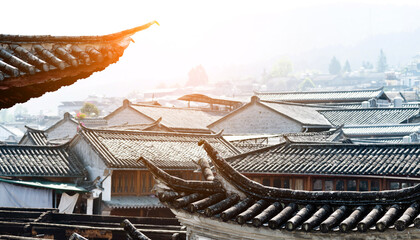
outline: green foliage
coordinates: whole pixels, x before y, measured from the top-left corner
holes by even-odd
[[[287,59],[279,59],[273,66],[270,75],[271,78],[281,77],[285,77],[289,75],[288,74],[292,72],[292,70],[293,70],[291,61]]]
[[[186,84],[188,86],[199,86],[206,85],[208,82],[208,77],[205,70],[202,65],[200,65],[191,69],[188,75],[189,76],[188,80]]]
[[[100,112],[98,108],[97,108],[95,104],[87,102],[85,102],[83,106],[80,110],[80,112],[86,114],[86,116],[91,117],[96,117],[98,116]]]
[[[378,58],[377,67],[377,71],[380,72],[385,72],[387,69],[388,68],[387,63],[386,57],[382,49],[380,50],[380,54]]]
[[[343,68],[343,72],[347,72],[350,73],[351,72],[351,68],[348,60],[347,59]]]
[[[341,65],[340,63],[335,56],[331,59],[329,66],[329,73],[333,75],[338,75],[341,71]]]
[[[299,91],[301,91],[312,88],[315,88],[315,84],[313,82],[311,78],[307,77],[299,84],[298,89],[299,87]]]

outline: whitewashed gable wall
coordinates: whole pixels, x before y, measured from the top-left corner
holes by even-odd
[[[88,180],[92,181],[99,176],[103,180],[107,175],[105,171],[107,167],[103,161],[99,156],[92,148],[83,138],[79,138],[71,147],[71,151],[80,159],[81,159],[85,168],[88,172]],[[111,188],[112,176],[108,176],[102,185],[104,189],[102,193],[102,200],[108,201],[111,200]]]
[[[211,131],[218,132],[224,128],[223,134],[232,134],[236,135],[249,134],[266,134],[289,133],[294,133],[302,131],[302,125],[296,121],[295,121],[258,104],[253,104],[248,107],[235,113],[230,116],[211,126]]]
[[[130,108],[125,108],[113,115],[108,119],[108,125],[111,126],[119,125],[127,123],[130,125],[133,124],[147,124],[155,122],[144,116],[138,112]]]
[[[63,122],[57,126],[48,130],[47,131],[46,133],[48,140],[58,139],[67,138],[67,137],[70,138],[74,137],[77,133],[77,124],[73,122],[70,121],[72,120],[68,120]]]

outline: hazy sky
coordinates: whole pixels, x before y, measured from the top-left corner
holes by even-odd
[[[93,35],[107,34],[144,24],[156,19],[161,26],[154,26],[133,36],[135,43],[131,44],[120,61],[104,70],[78,82],[71,86],[63,88],[54,93],[48,93],[40,98],[31,100],[24,105],[33,112],[38,112],[42,108],[51,108],[55,111],[60,101],[81,100],[92,94],[111,96],[123,96],[134,90],[142,91],[150,88],[161,82],[168,84],[186,80],[190,69],[195,66],[201,64],[208,70],[211,82],[225,79],[212,79],[212,76],[218,76],[217,71],[231,65],[247,65],[273,58],[277,56],[299,54],[309,50],[332,45],[349,46],[374,35],[398,32],[410,32],[420,27],[418,15],[420,4],[415,1],[289,1],[156,1],[106,1],[102,0],[94,1],[24,1],[1,1],[2,18],[7,24],[2,24],[1,33],[8,34]]]

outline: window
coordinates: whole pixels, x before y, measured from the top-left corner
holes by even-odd
[[[298,178],[296,179],[295,180],[295,189],[298,190],[304,190],[304,188],[303,179]]]
[[[368,191],[368,181],[366,180],[360,180],[359,183],[359,191]]]
[[[262,183],[262,184],[266,186],[270,186],[271,184],[270,183],[270,179],[268,178],[263,178]]]
[[[379,191],[380,189],[380,185],[379,180],[371,180],[371,191]]]
[[[325,191],[332,191],[333,189],[333,181],[331,180],[326,180],[325,183]]]
[[[390,190],[393,190],[401,188],[400,187],[400,183],[398,182],[390,182]]]
[[[283,184],[284,188],[290,188],[290,183],[289,179],[284,179]]]
[[[322,180],[320,179],[316,179],[313,183],[313,190],[316,191],[322,191]]]
[[[336,183],[335,190],[338,191],[344,191],[344,181],[342,180],[337,180]]]
[[[273,186],[279,188],[283,187],[282,186],[281,183],[281,179],[279,178],[274,178],[273,182]]]
[[[357,184],[356,180],[347,180],[347,191],[356,191],[357,189]]]
[[[135,171],[114,171],[112,175],[112,184],[111,189],[112,193],[119,195],[135,195],[137,187],[137,172]]]

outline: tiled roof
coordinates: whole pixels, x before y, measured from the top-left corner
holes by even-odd
[[[347,143],[362,144],[374,144],[381,143],[394,144],[398,144],[403,143],[403,137],[396,137],[378,138],[374,137],[376,138],[350,138],[343,141]]]
[[[206,129],[209,124],[219,119],[226,114],[226,112],[216,111],[209,111],[187,108],[176,108],[155,106],[147,105],[143,105],[131,104],[130,106],[137,111],[149,117],[155,121],[162,117],[161,123],[167,127],[174,129]]]
[[[313,235],[308,234],[300,235],[306,238],[325,238],[350,239],[359,238],[358,232],[367,232],[371,234],[376,234],[374,238],[386,238],[387,234],[382,232],[391,230],[406,231],[398,234],[408,234],[403,237],[411,238],[410,230],[417,231],[411,227],[420,228],[419,206],[418,202],[420,198],[418,193],[420,185],[397,190],[361,192],[349,191],[309,191],[295,190],[264,186],[247,178],[218,155],[216,151],[207,143],[203,143],[204,147],[212,160],[213,166],[217,173],[215,180],[199,181],[180,180],[167,175],[152,162],[142,159],[149,169],[160,181],[160,185],[155,186],[157,195],[161,201],[169,207],[183,224],[187,224],[188,231],[194,231],[207,224],[206,230],[210,235],[220,229],[233,230],[227,239],[251,236],[255,239],[274,239],[282,231],[318,232]],[[412,148],[406,147],[399,149],[405,152],[418,152],[418,145]],[[301,166],[290,158],[290,165]],[[390,151],[400,156],[404,153],[394,150]],[[316,169],[317,155],[312,157]],[[290,149],[298,154],[300,149]],[[349,167],[359,168],[358,163]],[[244,227],[238,232],[238,224]],[[296,237],[296,235],[287,234],[286,236]],[[414,158],[418,153],[410,155]],[[316,150],[314,155],[320,151]]]
[[[25,176],[40,177],[84,177],[83,166],[79,159],[78,159],[67,150],[67,146],[63,145],[59,146],[34,146],[12,145],[5,146],[0,146],[0,176],[8,176],[21,177]]]
[[[50,145],[49,144],[47,138],[44,131],[31,128],[32,127],[25,126],[27,130],[24,136],[19,143],[20,144],[28,138],[29,142],[30,140],[31,145],[42,146]]]
[[[98,153],[102,158],[108,167],[117,168],[144,168],[143,164],[136,161],[142,156],[155,162],[161,167],[168,169],[194,169],[197,167],[192,160],[196,161],[202,158],[207,158],[205,151],[197,144],[199,140],[205,139],[212,143],[220,152],[224,157],[233,156],[240,153],[239,151],[219,135],[194,134],[180,133],[158,132],[126,131],[102,130],[82,128],[79,134],[85,138]]]
[[[265,105],[274,110],[295,120],[301,123],[301,124],[310,126],[312,125],[331,126],[328,120],[317,112],[318,108],[310,107],[299,105],[281,103],[265,102],[261,102],[261,104]]]
[[[10,35],[0,34],[0,94],[2,97],[0,100],[0,108],[5,108],[10,107],[17,103],[24,102],[31,98],[40,96],[46,92],[54,91],[63,86],[70,85],[79,79],[88,77],[94,72],[103,70],[109,65],[118,61],[129,44],[131,40],[130,36],[139,31],[146,29],[154,23],[154,22],[145,25],[109,35],[99,36],[34,36]]]
[[[376,125],[359,125],[351,126],[347,125],[342,128],[344,135],[351,138],[353,137],[374,136],[403,136],[408,135],[412,133],[419,132],[420,128],[420,123],[414,124],[398,124]]]
[[[290,144],[281,144],[251,153],[241,155],[227,159],[237,171],[247,173],[282,173],[305,174],[324,174],[328,175],[332,174],[351,175],[383,175],[414,176],[420,176],[420,144],[414,144],[397,145],[389,144],[382,144],[362,145],[326,143],[292,143]]]
[[[419,108],[365,108],[361,109],[347,109],[325,110],[319,110],[319,112],[329,120],[332,124],[336,126],[345,125],[368,125],[372,124],[376,125],[383,124],[397,124],[402,123],[415,116],[419,114]]]
[[[340,91],[325,91],[303,92],[271,92],[273,93],[265,92],[255,92],[255,95],[259,97],[262,101],[284,101],[300,103],[316,103],[339,102],[359,102],[366,101],[370,99],[375,98],[388,99],[384,93],[382,88],[378,89],[362,90]]]
[[[228,141],[243,152],[248,152],[274,145],[288,141],[293,142],[332,142],[337,141],[341,134],[341,129],[337,129],[337,130],[318,132],[290,133],[286,134],[274,135],[262,135],[253,137],[252,135],[248,135],[246,139],[245,136],[224,136]],[[228,140],[230,139],[236,139],[234,140]]]
[[[109,207],[113,209],[117,209],[121,208],[128,209],[149,208],[166,208],[166,206],[161,203],[158,198],[153,195],[151,196],[113,196],[110,201],[104,201],[105,204]]]
[[[271,110],[296,121],[305,126],[322,127],[328,128],[332,126],[331,125],[326,118],[316,111],[323,108],[315,107],[305,106],[301,104],[285,103],[269,102],[260,101],[258,97],[253,96],[250,102],[221,118],[207,126],[211,127],[224,120],[229,121],[229,118],[234,115],[243,111],[254,104],[259,104]]]

